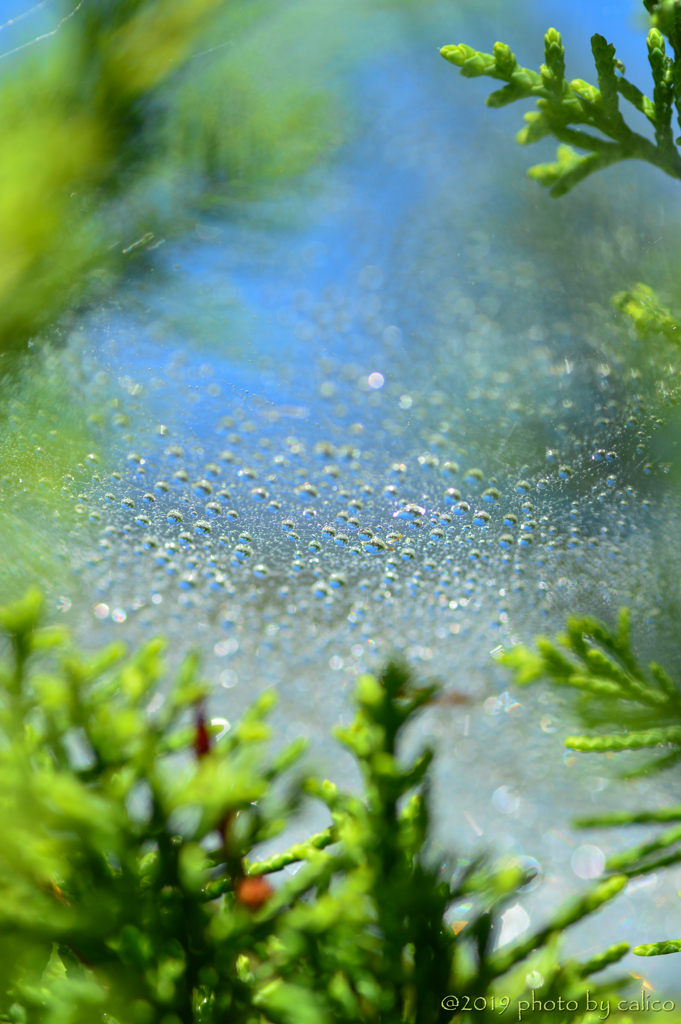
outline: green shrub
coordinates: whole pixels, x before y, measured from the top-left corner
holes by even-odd
[[[73,652],[63,630],[40,626],[42,598],[32,590],[23,600],[0,611],[11,657],[0,673],[0,789],[4,822],[0,835],[0,1019],[39,1024],[219,1022],[419,1022],[449,1019],[457,999],[522,998],[528,970],[539,969],[547,982],[541,995],[578,1001],[580,1009],[561,1018],[567,1021],[583,1014],[586,990],[602,999],[623,983],[595,985],[589,976],[621,958],[629,949],[622,943],[586,963],[556,961],[561,932],[615,896],[627,882],[626,871],[586,890],[535,932],[515,943],[495,949],[500,913],[533,876],[517,864],[493,866],[483,859],[443,862],[430,847],[427,793],[431,750],[405,765],[398,755],[401,732],[436,695],[436,686],[417,686],[404,666],[390,664],[379,678],[365,675],[357,682],[355,723],[336,734],[358,761],[365,783],[364,799],[340,792],[333,784],[291,772],[305,750],[298,740],[273,756],[266,753],[267,715],[275,696],[266,690],[236,726],[205,720],[206,685],[198,679],[198,658],[190,655],[167,691],[162,688],[161,641],[151,641],[130,659],[117,643],[86,659]],[[324,831],[266,860],[251,859],[254,847],[281,833],[306,793],[327,807],[331,823]],[[295,863],[299,869],[272,887],[266,878]],[[452,907],[468,919],[449,923]],[[523,1019],[539,1020],[542,1013],[529,1011]]]

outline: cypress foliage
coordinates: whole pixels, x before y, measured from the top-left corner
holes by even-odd
[[[671,768],[681,762],[681,692],[662,667],[653,661],[644,672],[631,650],[629,611],[622,609],[616,632],[611,632],[601,623],[591,618],[577,617],[568,619],[566,631],[553,642],[543,638],[537,638],[535,652],[519,644],[504,655],[502,660],[513,670],[517,682],[525,684],[544,678],[576,695],[575,707],[589,733],[565,738],[566,748],[585,753],[609,753],[646,749],[655,755],[625,774],[625,778],[635,778]],[[663,829],[651,840],[611,857],[606,864],[608,875],[633,877],[681,862],[681,825],[675,823],[671,828]],[[634,824],[667,824],[681,821],[681,806],[629,813],[623,812],[582,819],[575,823],[581,828]],[[632,952],[642,956],[661,955],[681,951],[681,940],[636,946]]]
[[[647,162],[675,179],[681,179],[681,134],[675,138],[673,123],[676,114],[677,130],[681,129],[681,4],[676,0],[643,0],[652,21],[646,44],[653,82],[652,100],[626,78],[626,68],[616,56],[615,46],[598,33],[592,35],[591,44],[598,86],[580,79],[568,80],[565,76],[565,53],[560,33],[551,27],[545,35],[545,60],[538,72],[521,66],[508,46],[497,41],[490,55],[463,44],[442,46],[441,56],[459,68],[464,77],[486,76],[508,84],[487,96],[486,105],[497,108],[520,100],[535,99],[538,110],[525,113],[526,126],[515,136],[519,145],[529,145],[551,135],[559,143],[555,162],[533,165],[527,172],[530,178],[549,190],[554,198],[562,197],[590,175],[631,158]],[[662,303],[652,288],[640,281],[633,287],[613,296],[614,307],[627,315],[640,335],[658,334],[677,344],[681,339],[681,324]],[[620,108],[620,97],[645,116],[654,129],[655,143],[629,127]]]
[[[521,941],[498,948],[500,914],[533,875],[519,865],[438,858],[429,843],[428,779],[433,752],[425,749],[411,764],[399,758],[400,736],[437,693],[437,687],[418,685],[403,665],[389,664],[379,678],[366,675],[357,681],[355,721],[336,735],[356,759],[364,780],[364,798],[343,793],[333,783],[304,775],[299,762],[305,746],[296,740],[274,755],[266,753],[273,693],[266,690],[238,724],[206,719],[208,693],[195,656],[187,657],[172,685],[165,685],[161,641],[153,639],[131,657],[116,643],[87,658],[74,651],[63,629],[41,626],[42,598],[35,590],[0,612],[9,658],[0,673],[0,785],[4,817],[0,837],[0,1020],[41,1024],[158,1024],[382,1022],[441,1021],[468,998],[478,1020],[494,1015],[492,996],[525,997],[527,971],[539,967],[547,982],[542,997],[561,996],[578,1008],[561,1018],[569,1022],[584,1012],[587,991],[608,999],[624,982],[597,984],[592,976],[625,955],[629,946],[620,943],[588,962],[558,961],[560,933],[613,898],[627,883],[630,867],[588,888]],[[326,829],[274,856],[258,860],[257,846],[281,833],[305,795],[322,802],[331,822]],[[278,873],[291,864],[299,869],[278,880]],[[452,908],[467,919],[450,924]]]

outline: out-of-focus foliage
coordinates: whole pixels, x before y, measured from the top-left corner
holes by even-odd
[[[681,761],[681,691],[661,666],[653,661],[646,672],[639,666],[630,646],[630,620],[628,611],[623,608],[615,634],[596,620],[576,617],[568,620],[566,633],[557,638],[557,645],[544,638],[538,638],[536,653],[519,644],[504,655],[502,660],[514,671],[517,682],[523,684],[546,678],[579,694],[576,708],[583,722],[595,734],[566,737],[565,746],[575,751],[605,753],[649,749],[662,754],[630,771],[626,777],[632,778],[673,767]],[[623,812],[579,821],[582,827],[652,823],[677,823],[650,840],[611,857],[605,866],[608,872],[633,876],[654,871],[681,862],[681,807],[670,807],[637,813]],[[667,941],[635,947],[634,952],[644,957],[681,951],[681,941]]]
[[[5,139],[0,164],[0,357],[22,347],[63,313],[109,285],[126,264],[162,244],[163,237],[186,226],[186,200],[197,201],[209,184],[226,186],[230,195],[272,179],[300,172],[339,135],[331,125],[328,95],[308,82],[275,81],[246,67],[239,50],[240,34],[247,37],[251,22],[268,14],[271,4],[251,4],[245,13],[227,0],[136,0],[132,3],[84,4],[49,42],[10,59],[0,80],[0,107]],[[209,25],[234,45],[191,61],[192,50],[212,41]]]
[[[172,4],[140,0],[132,3],[84,6],[40,56],[32,54],[0,80],[0,114],[3,124],[4,142],[0,164],[0,351],[20,345],[83,294],[85,275],[97,272],[97,258],[103,259],[111,240],[100,221],[92,216],[93,205],[121,189],[124,177],[143,161],[144,103],[169,74],[185,60],[193,40],[218,5],[218,0],[177,0]],[[130,246],[124,242],[118,248],[119,255]]]
[[[638,334],[644,337],[651,334],[657,334],[677,344],[681,341],[681,325],[672,315],[669,309],[663,306],[654,290],[640,281],[629,291],[623,291],[612,297],[615,308],[626,314],[632,321]]]
[[[402,730],[435,695],[435,686],[417,687],[403,667],[390,665],[379,679],[366,675],[358,681],[356,722],[337,734],[359,762],[367,791],[364,799],[340,793],[330,782],[285,778],[305,749],[298,740],[271,757],[264,752],[272,694],[266,691],[237,726],[204,719],[207,688],[199,679],[196,657],[186,659],[173,686],[163,691],[162,642],[152,640],[130,659],[116,643],[85,659],[73,651],[63,630],[40,626],[41,597],[35,590],[0,614],[10,656],[0,675],[0,782],[4,820],[0,838],[0,1020],[46,1024],[84,1024],[95,1019],[126,1024],[197,1022],[343,1022],[436,1021],[459,997],[523,996],[530,964],[547,978],[546,992],[584,1003],[587,986],[595,997],[613,995],[623,982],[595,985],[590,976],[622,958],[629,946],[620,944],[585,963],[555,961],[561,930],[601,907],[626,885],[626,874],[616,875],[586,890],[535,932],[515,944],[495,949],[499,912],[532,876],[514,864],[495,869],[481,861],[444,863],[429,852],[427,789],[431,750],[403,765],[397,749]],[[254,846],[279,834],[306,791],[327,805],[332,822],[326,830],[266,860],[250,860]],[[292,863],[300,869],[273,888],[266,879]],[[448,908],[463,900],[468,920],[448,924]]]

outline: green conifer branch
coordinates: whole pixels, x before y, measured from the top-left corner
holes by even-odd
[[[673,821],[681,821],[681,806],[673,806],[654,810],[643,811],[632,814],[628,812],[615,812],[608,814],[579,819],[575,823],[577,827],[587,828],[633,824],[663,823]]]
[[[518,134],[519,144],[531,144],[550,134],[561,143],[555,163],[535,165],[528,172],[530,177],[551,190],[554,197],[563,195],[591,174],[623,160],[641,159],[659,168],[672,177],[681,179],[681,156],[675,145],[671,125],[673,102],[681,103],[681,56],[674,50],[674,58],[667,59],[664,36],[676,38],[676,30],[666,16],[658,18],[647,38],[648,53],[654,85],[653,100],[649,99],[620,74],[614,46],[598,33],[592,37],[591,44],[599,87],[578,79],[568,82],[565,78],[564,49],[559,31],[552,28],[545,34],[545,61],[538,73],[521,66],[506,44],[495,43],[493,55],[480,52],[465,44],[443,46],[441,56],[459,68],[464,77],[487,76],[508,83],[501,89],[489,95],[487,106],[498,107],[520,100],[535,99],[540,112],[524,115],[529,125]],[[645,115],[655,127],[655,144],[627,126],[619,108],[620,95]],[[606,136],[606,140],[588,131],[575,129],[578,124],[596,130]],[[571,146],[587,150],[591,155],[579,156]]]
[[[640,667],[631,648],[631,625],[629,611],[622,609],[614,633],[597,620],[581,617],[569,618],[565,633],[554,643],[544,638],[538,640],[536,653],[518,645],[503,656],[503,660],[513,671],[519,683],[526,684],[545,677],[561,687],[572,687],[579,693],[576,708],[585,724],[600,727],[597,735],[568,737],[564,744],[570,749],[583,752],[607,753],[658,747],[672,747],[672,752],[626,775],[630,777],[672,766],[681,758],[681,693],[665,670],[653,661],[646,672]],[[608,858],[606,869],[628,878],[658,870],[681,862],[681,825],[677,824],[648,841]],[[574,823],[581,828],[681,822],[681,807],[674,806],[637,812],[620,812],[581,819]],[[670,942],[636,947],[635,954],[648,956],[681,951],[681,943]],[[630,728],[634,724],[648,724],[646,729]]]
[[[618,874],[600,883],[590,890],[571,900],[556,912],[550,923],[513,947],[508,952],[498,953],[491,959],[490,971],[495,978],[506,972],[514,964],[529,955],[531,951],[545,944],[554,932],[561,931],[594,912],[617,895],[628,884],[628,878],[623,874]]]
[[[565,56],[560,33],[551,27],[545,35],[545,62],[538,73],[522,67],[505,43],[495,43],[493,55],[482,53],[465,44],[443,46],[440,53],[466,77],[487,76],[508,83],[488,96],[486,105],[497,108],[519,100],[535,99],[538,110],[524,113],[525,126],[516,136],[519,145],[529,145],[551,135],[559,142],[555,161],[529,167],[528,177],[549,189],[552,197],[561,197],[592,174],[627,159],[642,159],[675,178],[681,179],[680,135],[675,141],[672,123],[674,108],[681,129],[681,18],[679,0],[644,0],[644,5],[651,16],[651,26],[646,42],[653,83],[652,100],[625,77],[624,67],[616,57],[615,47],[598,33],[590,41],[599,86],[577,79],[568,82],[565,78]],[[681,325],[647,285],[641,283],[612,297],[614,306],[630,318],[639,336],[658,334],[679,345],[681,338]],[[655,129],[655,143],[629,128],[618,105],[620,96],[645,116]],[[598,136],[583,128],[598,130]],[[673,55],[666,52],[669,43]]]
[[[279,871],[289,865],[308,859],[317,851],[323,849],[337,841],[337,835],[335,827],[329,827],[321,832],[310,836],[305,842],[295,844],[288,849],[265,860],[252,862],[244,859],[244,868],[247,875],[254,877]]]
[[[681,952],[681,940],[670,940],[651,944],[635,946],[631,952],[639,956],[654,956],[665,955],[678,952]]]
[[[653,841],[641,844],[609,858],[606,864],[607,869],[614,871],[628,868],[634,863],[651,854],[667,848],[681,841],[681,825],[659,834]]]

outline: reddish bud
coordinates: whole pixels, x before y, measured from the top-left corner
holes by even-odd
[[[267,901],[274,891],[264,877],[259,876],[241,878],[236,882],[235,891],[237,901],[242,905],[253,911],[260,909]]]
[[[210,748],[210,738],[206,724],[203,710],[199,709],[197,713],[197,718],[196,731],[194,743],[194,747],[197,757],[201,758],[209,752]]]

